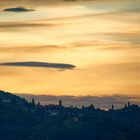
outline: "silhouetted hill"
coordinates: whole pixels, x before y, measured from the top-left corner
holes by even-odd
[[[39,103],[35,104],[35,101],[29,102],[19,97],[12,94],[6,92],[0,91],[0,140],[113,140],[140,140],[140,107],[136,105],[130,105],[118,110],[110,109],[109,111],[105,111],[100,109],[95,109],[93,105],[86,107],[81,108],[71,107],[65,107],[61,105],[53,105],[43,106]]]

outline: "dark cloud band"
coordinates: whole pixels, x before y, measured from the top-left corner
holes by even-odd
[[[64,70],[69,69],[74,69],[76,66],[69,64],[58,63],[54,63],[40,62],[11,62],[7,63],[4,63],[0,64],[0,65],[7,66],[11,66],[26,67],[40,67],[49,68],[64,69]]]
[[[18,12],[16,13],[21,12],[25,12],[36,11],[33,9],[29,9],[22,7],[18,7],[14,8],[7,8],[2,11],[7,12]]]

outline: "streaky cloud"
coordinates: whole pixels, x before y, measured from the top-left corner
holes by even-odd
[[[52,50],[61,49],[66,49],[66,47],[65,46],[53,45],[47,45],[33,46],[28,46],[28,45],[24,47],[22,46],[14,47],[16,46],[12,47],[0,47],[0,52],[2,52],[6,53],[4,52],[8,53],[6,52],[17,53],[29,53],[38,52],[36,53],[41,52]]]
[[[66,70],[70,69],[68,70],[73,69],[77,67],[71,64],[56,63],[52,63],[42,62],[10,62],[8,63],[1,63],[0,65],[3,66],[11,66],[26,67],[38,67],[49,68],[53,68],[65,70],[68,69]]]
[[[22,29],[29,28],[44,27],[49,27],[56,26],[58,25],[50,24],[45,23],[47,24],[36,23],[32,23],[24,22],[23,23],[19,22],[1,22],[0,24],[0,28],[7,29],[7,30],[10,29]]]

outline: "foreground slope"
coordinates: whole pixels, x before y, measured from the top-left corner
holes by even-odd
[[[132,105],[123,109],[106,111],[94,108],[93,106],[87,107],[81,109],[77,108],[67,108],[62,106],[52,105],[47,106],[43,106],[39,104],[35,104],[34,100],[31,102],[26,101],[26,100],[12,94],[6,92],[0,91],[0,139],[3,140],[67,140],[109,140],[140,140],[140,108],[136,105]]]

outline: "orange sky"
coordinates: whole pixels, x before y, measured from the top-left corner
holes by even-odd
[[[140,95],[140,52],[140,11],[139,6],[140,2],[137,0],[132,1],[128,0],[124,0],[115,2],[113,0],[99,1],[90,1],[85,2],[81,1],[71,2],[70,3],[61,1],[52,3],[47,0],[35,1],[39,3],[36,5],[34,0],[30,1],[29,3],[25,0],[20,3],[15,0],[11,1],[7,0],[4,1],[0,0],[0,8],[2,9],[0,12],[0,89],[16,93],[25,93],[58,95],[76,95],[74,96],[83,95],[95,95],[97,96],[119,94],[132,95]],[[33,9],[33,11],[24,12],[10,11],[4,11],[4,9],[11,8],[15,8],[21,6],[27,9],[25,10]],[[75,68],[67,68],[68,64],[75,66]],[[52,64],[65,64],[63,65],[58,65],[54,67]],[[42,67],[35,65],[44,63]],[[36,62],[29,66],[29,62]],[[14,66],[10,66],[15,62]],[[23,66],[23,62],[27,63]]]

